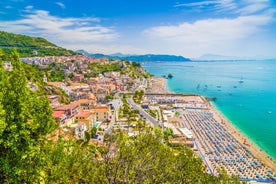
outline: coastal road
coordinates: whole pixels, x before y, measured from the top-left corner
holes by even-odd
[[[146,118],[146,121],[150,123],[153,126],[162,126],[162,124],[157,120],[148,114],[145,110],[141,108],[141,106],[136,104],[133,100],[134,99],[128,98],[127,99],[127,100],[131,107],[133,107],[133,109],[135,109],[139,111],[140,115],[142,115],[143,118]]]

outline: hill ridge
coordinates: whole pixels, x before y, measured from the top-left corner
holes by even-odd
[[[118,55],[107,55],[99,53],[93,54],[90,53],[84,50],[77,50],[76,52],[82,53],[83,54],[87,56],[90,56],[98,58],[99,57],[106,57],[110,59],[114,59],[127,60],[138,62],[155,61],[191,61],[190,59],[182,56],[171,55],[167,54],[152,54],[134,55],[126,55],[122,54]]]
[[[3,31],[0,30],[0,49],[1,49],[7,53],[11,53],[14,48],[16,48],[21,57],[43,56],[49,56],[74,55],[78,54],[73,51],[60,47],[55,44],[50,42],[46,39],[41,37],[34,37],[20,34],[16,34]]]

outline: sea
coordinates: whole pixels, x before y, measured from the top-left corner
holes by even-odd
[[[167,79],[167,86],[172,92],[199,94],[213,99],[213,104],[219,110],[242,132],[254,143],[275,160],[276,160],[276,60],[267,60],[257,61],[253,60],[251,61],[198,61],[176,62],[147,62],[141,63],[145,70],[157,77],[161,77],[170,73],[174,76],[170,79]]]

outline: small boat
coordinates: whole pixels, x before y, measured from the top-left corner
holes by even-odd
[[[233,86],[233,88],[237,88],[237,86]]]
[[[269,111],[266,113],[271,114],[272,114],[272,111]]]
[[[243,83],[244,81],[242,76],[241,79],[240,78],[239,83]]]

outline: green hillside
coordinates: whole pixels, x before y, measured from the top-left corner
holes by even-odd
[[[43,38],[39,37],[34,37],[23,35],[10,33],[2,31],[0,31],[0,48],[6,53],[12,53],[13,48],[16,48],[20,55],[20,57],[42,56],[56,56],[67,55],[65,56],[77,54],[73,51],[62,48],[50,42]]]

